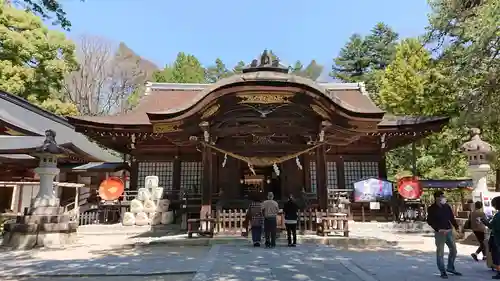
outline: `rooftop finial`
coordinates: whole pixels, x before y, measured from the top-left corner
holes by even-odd
[[[243,69],[243,73],[253,72],[260,71],[271,71],[284,73],[288,73],[289,69],[280,63],[279,58],[275,56],[273,60],[273,53],[265,49],[260,56],[260,59],[254,59],[251,64]]]

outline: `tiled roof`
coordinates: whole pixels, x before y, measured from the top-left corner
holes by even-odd
[[[19,139],[19,143],[11,145],[22,146],[40,146],[45,138],[44,131],[50,129],[56,132],[56,140],[58,144],[72,143],[76,147],[94,158],[102,161],[115,162],[121,161],[121,159],[113,155],[87,139],[87,137],[82,134],[75,132],[73,126],[69,124],[65,118],[57,116],[34,105],[23,99],[0,90],[0,120],[40,136],[41,138],[24,136]],[[0,149],[5,149],[5,147],[0,147]],[[3,145],[7,145],[5,142]]]

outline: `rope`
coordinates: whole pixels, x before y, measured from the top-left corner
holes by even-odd
[[[202,142],[202,144],[215,150],[223,154],[226,154],[232,157],[243,161],[253,166],[270,166],[274,164],[278,164],[297,157],[314,149],[324,144],[325,143],[319,143],[313,146],[306,149],[293,154],[283,156],[279,157],[248,157],[237,154],[217,147],[206,142]]]

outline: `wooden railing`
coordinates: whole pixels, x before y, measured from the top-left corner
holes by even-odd
[[[346,214],[329,213],[328,211],[313,209],[301,210],[298,214],[297,231],[300,234],[316,233],[318,231],[317,224],[323,221],[325,228],[337,230],[343,232],[347,232],[348,230]],[[215,218],[215,233],[232,234],[239,234],[245,231],[246,210],[242,209],[236,210],[223,210],[219,212],[213,212],[212,217]],[[278,229],[285,229],[283,213],[281,211],[277,218],[278,222]],[[337,221],[331,218],[335,217],[342,218]]]

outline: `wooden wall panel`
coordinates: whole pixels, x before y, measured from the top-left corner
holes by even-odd
[[[281,196],[282,200],[286,200],[289,194],[293,194],[297,198],[300,196],[305,183],[304,169],[300,170],[297,165],[295,159],[294,159],[283,162],[282,165],[283,170],[280,175],[282,182],[283,180],[284,186]]]
[[[218,182],[219,190],[222,189],[224,193],[223,197],[228,199],[239,198],[241,197],[241,183],[240,185],[241,174],[240,165],[241,161],[228,156],[225,167],[222,167],[222,162],[217,166],[218,172],[217,174],[218,178]]]

